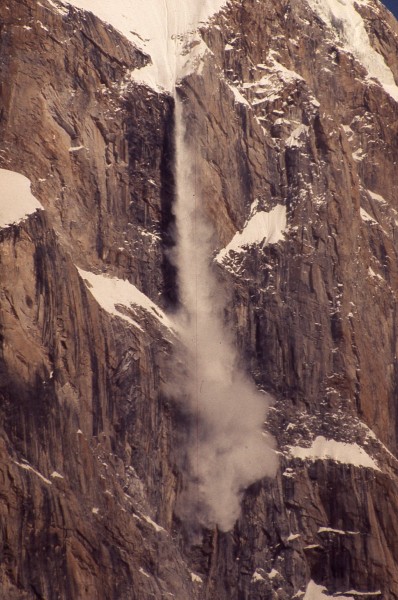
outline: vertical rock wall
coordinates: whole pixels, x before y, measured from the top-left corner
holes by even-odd
[[[180,483],[178,441],[184,426],[176,407],[162,397],[162,382],[166,380],[176,336],[153,310],[115,305],[116,316],[101,308],[95,290],[75,268],[129,281],[160,307],[172,307],[179,300],[168,252],[173,244],[173,99],[133,82],[130,74],[151,60],[116,32],[91,15],[53,2],[25,0],[1,5],[0,167],[24,174],[32,180],[32,191],[46,209],[0,231],[1,345],[0,386],[1,426],[0,591],[5,598],[87,598],[94,599],[205,598],[215,600],[311,597],[309,593],[398,598],[396,527],[397,496],[396,357],[397,258],[396,253],[397,103],[376,80],[369,79],[363,66],[305,2],[232,1],[201,33],[209,49],[200,72],[187,76],[179,86],[195,156],[198,188],[214,230],[214,267],[230,295],[225,318],[235,332],[243,363],[260,387],[276,397],[266,426],[278,438],[280,467],[277,478],[256,483],[244,495],[241,518],[232,532],[204,531],[194,540],[172,514]],[[257,211],[269,212],[280,205],[286,208],[287,222],[281,242],[264,241],[218,255]],[[357,2],[372,44],[397,74],[397,24],[377,2]]]

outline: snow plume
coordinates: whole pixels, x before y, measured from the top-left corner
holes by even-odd
[[[201,199],[196,193],[195,160],[186,140],[181,101],[176,98],[176,150],[177,198],[175,209],[177,232],[176,262],[178,270],[181,309],[175,318],[183,346],[183,354],[180,358],[181,369],[175,374],[172,388],[173,395],[179,397],[191,423],[185,466],[185,484],[177,509],[178,514],[183,520],[209,526],[217,525],[223,531],[230,530],[239,516],[241,498],[245,489],[257,480],[275,473],[277,461],[272,438],[262,430],[270,397],[258,389],[238,366],[238,356],[232,334],[224,325],[225,294],[212,269],[212,230],[204,215]]]

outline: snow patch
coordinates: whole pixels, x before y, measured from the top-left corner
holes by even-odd
[[[182,79],[193,73],[201,74],[204,62],[206,56],[213,56],[212,52],[197,31],[185,36],[181,51],[177,57],[176,68],[176,72],[178,75],[178,79]]]
[[[303,600],[329,600],[333,597],[333,600],[354,600],[353,596],[344,595],[344,596],[332,594],[328,594],[327,590],[324,586],[318,585],[312,580],[308,583],[304,598]]]
[[[366,424],[360,421],[360,426],[365,430],[366,434],[367,437],[371,439],[376,441],[383,449],[394,461],[398,460],[396,456],[386,447],[376,435],[373,430],[369,428]]]
[[[359,597],[368,597],[381,596],[382,594],[382,592],[380,590],[372,592],[361,592],[354,590],[350,590],[344,593],[346,594],[350,594],[356,598]]]
[[[55,478],[64,479],[64,477],[56,471],[53,471],[50,476],[51,478]]]
[[[382,276],[374,271],[369,265],[368,270],[368,274],[372,277],[381,280],[383,280]]]
[[[381,592],[380,590],[372,592],[360,592],[352,589],[344,592],[329,593],[325,587],[317,584],[312,580],[308,584],[305,595],[303,600],[354,600],[359,597],[365,598],[368,597],[381,596]]]
[[[273,579],[280,575],[280,574],[276,569],[272,569],[268,574],[268,578],[271,579]]]
[[[237,87],[234,86],[230,84],[227,84],[230,90],[233,92],[234,96],[236,102],[244,105],[250,107],[249,103],[240,92]]]
[[[43,482],[49,485],[52,485],[52,483],[49,479],[45,477],[38,471],[29,465],[25,463],[20,463],[16,461],[13,461],[15,465],[27,471],[31,472],[41,479]]]
[[[59,2],[60,3],[56,3],[52,0],[47,0],[47,2],[61,14],[66,15],[68,14],[68,10]],[[48,8],[42,4],[39,2],[38,1],[38,5],[44,8]]]
[[[332,460],[339,463],[368,468],[378,471],[381,471],[374,460],[356,443],[349,443],[341,442],[331,439],[327,439],[322,436],[318,436],[312,443],[311,447],[289,446],[288,449],[291,456],[303,460],[307,459],[312,461],[319,460]]]
[[[372,199],[382,204],[388,204],[385,198],[382,196],[376,193],[371,191],[372,190],[366,189],[367,193],[369,194]]]
[[[261,581],[265,581],[265,578],[256,570],[253,574],[251,579],[252,583],[258,582]]]
[[[286,468],[282,475],[285,477],[290,478],[295,478],[295,473],[293,469],[289,468]]]
[[[195,583],[202,584],[203,582],[202,578],[196,574],[192,572],[191,573],[191,579],[193,583]]]
[[[349,531],[340,530],[328,527],[319,527],[318,532],[319,533],[332,533],[338,535],[359,535],[359,532]]]
[[[300,538],[301,536],[301,534],[290,534],[286,540],[288,542],[290,542]]]
[[[366,158],[367,154],[362,148],[358,148],[357,150],[352,153],[352,156],[355,161],[360,162]]]
[[[172,331],[173,328],[169,319],[160,308],[156,305],[144,294],[128,281],[101,275],[91,273],[78,268],[79,275],[83,279],[93,296],[101,307],[109,313],[119,317],[125,320],[143,332],[142,327],[133,319],[120,310],[120,306],[135,312],[137,307],[143,309],[149,314],[154,317],[163,325]]]
[[[49,31],[48,27],[47,27],[39,20],[36,21],[36,22],[40,27],[42,29],[48,32]],[[31,29],[30,26],[29,29]]]
[[[296,129],[295,128],[289,137],[286,141],[286,146],[291,148],[296,147],[303,145],[308,137],[309,127],[301,123]]]
[[[275,51],[271,50],[269,53],[269,57],[272,62],[272,71],[278,74],[281,80],[288,84],[297,81],[305,81],[302,76],[298,74],[298,73],[287,68],[276,60],[274,55],[278,55]],[[260,69],[268,72],[271,68],[267,65],[261,63],[256,65]]]
[[[346,135],[350,142],[352,139],[354,135],[354,133],[350,126],[346,125],[342,125],[342,127]]]
[[[373,224],[379,225],[378,224],[378,222],[372,217],[367,212],[367,211],[362,208],[360,208],[360,215],[363,221]]]
[[[0,229],[8,226],[19,223],[38,210],[45,210],[40,203],[31,193],[31,183],[29,179],[21,174],[16,172],[4,169],[0,169]]]
[[[246,247],[259,244],[275,244],[284,239],[284,235],[287,229],[286,207],[278,204],[268,212],[263,211],[253,212],[245,224],[241,232],[237,232],[228,245],[217,254],[216,261],[221,263],[231,251],[238,253],[243,252]]]
[[[149,516],[145,515],[142,515],[144,520],[152,526],[155,530],[157,532],[165,531],[163,527],[162,527],[152,520]]]
[[[251,95],[256,97],[250,103],[255,106],[265,103],[271,103],[281,98],[282,91],[288,86],[297,86],[299,82],[304,82],[304,79],[297,73],[288,69],[274,58],[273,51],[270,51],[268,58],[271,64],[257,64],[257,69],[266,72],[259,80],[252,82],[247,82],[243,84],[243,89],[249,91]]]
[[[360,63],[365,67],[370,77],[376,79],[384,89],[394,100],[398,101],[398,89],[392,71],[386,63],[383,56],[374,49],[371,44],[362,18],[355,8],[356,0],[307,0],[307,2],[312,9],[333,32],[335,36],[349,52],[351,52]]]

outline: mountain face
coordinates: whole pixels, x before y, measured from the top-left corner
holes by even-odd
[[[182,43],[185,67],[180,70],[175,90],[162,89],[145,75],[154,59],[134,23],[140,21],[140,2],[115,2],[114,13],[126,15],[134,35],[116,29],[74,2],[11,0],[0,4],[0,227],[0,409],[0,589],[6,600],[34,599],[143,600],[167,598],[209,600],[398,598],[398,370],[397,366],[398,222],[398,23],[377,0],[233,0],[214,9]],[[209,228],[196,245],[208,248],[212,273],[224,302],[221,312],[241,370],[272,403],[264,428],[275,440],[278,469],[238,490],[241,510],[232,527],[188,519],[180,504],[194,502],[185,492],[187,449],[194,441],[194,415],[179,402],[175,373],[186,368],[176,317],[183,304],[176,251],[179,244],[176,209],[180,174],[176,136],[178,121],[184,121],[184,138],[195,173],[192,191]],[[238,424],[250,404],[242,392]],[[233,405],[227,403],[220,420],[229,422]],[[228,459],[218,452],[220,475]],[[221,493],[215,504],[227,504]]]

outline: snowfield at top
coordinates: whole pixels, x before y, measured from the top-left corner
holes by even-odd
[[[150,55],[153,64],[143,70],[142,80],[154,87],[161,87],[169,91],[173,90],[177,75],[176,68],[176,53],[175,36],[196,28],[200,22],[206,20],[215,13],[225,4],[225,0],[160,0],[71,0],[66,3],[91,12],[104,21],[110,24],[143,51]]]
[[[224,0],[148,0],[70,0],[64,3],[92,12],[101,19],[110,24],[151,57],[153,63],[135,73],[135,78],[156,89],[173,90],[178,73],[175,36],[196,28],[199,23],[208,19],[227,3]],[[379,83],[391,97],[398,101],[398,89],[392,72],[382,56],[372,47],[363,19],[356,9],[354,0],[307,0],[308,5],[322,20],[343,48],[354,55],[368,71],[368,76]],[[361,6],[371,4],[368,0],[357,0]]]

